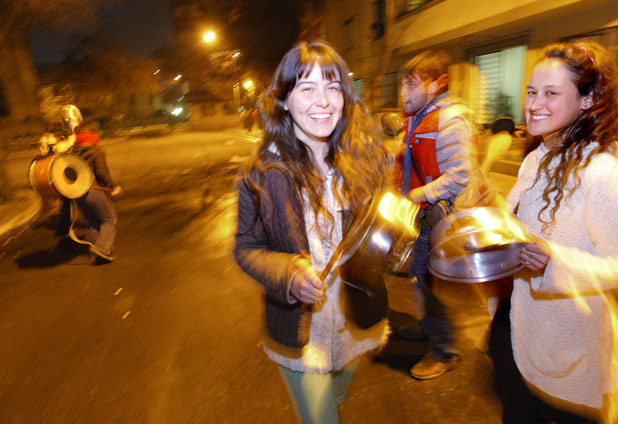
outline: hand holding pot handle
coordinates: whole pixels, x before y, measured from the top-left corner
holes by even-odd
[[[324,297],[324,292],[327,288],[327,284],[321,280],[316,271],[309,260],[303,257],[298,257],[293,260],[293,266],[297,268],[293,275],[290,285],[290,292],[296,299],[303,303],[312,304],[322,301]]]

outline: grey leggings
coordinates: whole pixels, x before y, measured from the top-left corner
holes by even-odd
[[[358,365],[359,359],[356,359],[341,371],[321,374],[298,372],[279,366],[280,371],[294,405],[300,424],[339,424],[338,406],[344,399],[347,389]]]

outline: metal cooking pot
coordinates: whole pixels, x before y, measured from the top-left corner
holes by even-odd
[[[373,199],[363,213],[359,214],[354,221],[333,254],[321,276],[325,280],[337,262],[339,267],[340,275],[346,284],[364,291],[368,296],[372,296],[385,290],[382,274],[386,271],[395,273],[407,270],[407,262],[419,233],[418,223],[416,219],[419,209],[419,205],[400,195],[389,192],[384,192]]]
[[[61,115],[62,119],[70,128],[72,130],[81,124],[83,120],[80,110],[76,106],[68,104],[62,107],[61,111]]]
[[[463,283],[480,283],[499,279],[513,274],[522,268],[517,257],[523,244],[529,242],[524,225],[511,213],[503,209],[491,207],[476,207],[449,214],[434,227],[430,235],[430,252],[428,262],[428,268],[433,275],[444,280]]]

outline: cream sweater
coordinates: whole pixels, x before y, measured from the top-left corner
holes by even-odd
[[[515,275],[511,314],[513,350],[517,366],[526,380],[547,394],[562,400],[595,408],[602,408],[602,395],[616,390],[616,368],[609,365],[613,348],[610,312],[614,308],[610,290],[618,288],[618,159],[607,153],[595,156],[585,170],[580,172],[581,184],[567,201],[563,200],[555,218],[555,224],[542,234],[542,225],[537,216],[544,202],[541,197],[548,180],[544,176],[533,186],[540,160],[548,151],[542,143],[539,148],[528,155],[521,166],[518,180],[506,200],[512,210],[519,204],[517,215],[532,233],[548,241],[552,251],[551,258],[543,274],[523,270]],[[549,214],[546,210],[542,215],[546,221]],[[586,156],[594,146],[590,146],[585,152]],[[554,160],[550,166],[555,166],[558,162]]]

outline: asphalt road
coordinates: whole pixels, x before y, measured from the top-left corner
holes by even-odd
[[[254,138],[238,132],[174,134],[164,137],[138,138],[105,146],[112,175],[124,187],[125,195],[116,202],[119,219],[116,262],[93,268],[85,251],[60,244],[53,234],[57,218],[53,210],[4,246],[0,262],[0,392],[0,413],[3,423],[295,423],[294,413],[276,367],[267,359],[261,349],[262,311],[260,286],[240,271],[231,255],[235,215],[233,184],[239,161],[255,147]],[[407,376],[407,369],[422,357],[427,347],[425,343],[392,339],[380,356],[362,362],[341,409],[343,423],[500,423],[500,406],[493,387],[491,360],[483,353],[483,316],[469,313],[458,321],[458,344],[463,351],[462,366],[434,381],[418,382]],[[413,322],[414,306],[406,279],[389,278],[390,317],[395,326]],[[458,300],[473,299],[475,294],[458,293]]]

